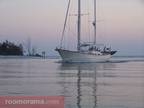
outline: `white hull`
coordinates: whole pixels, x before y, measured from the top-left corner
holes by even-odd
[[[61,57],[64,62],[104,62],[108,61],[111,57],[111,55],[110,54],[102,55],[98,55],[86,53],[76,51],[72,51],[60,49],[57,49],[57,50],[59,53]]]

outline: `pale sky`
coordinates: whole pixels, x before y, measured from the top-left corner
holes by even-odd
[[[55,47],[59,45],[61,37],[61,34],[63,26],[66,8],[68,0],[0,0],[0,41],[9,40],[18,43],[22,43],[26,45],[27,40],[30,36],[32,44],[40,52],[44,50],[49,55],[55,55],[58,53],[54,51]],[[110,45],[114,49],[118,50],[117,55],[144,55],[144,0],[97,0],[97,41],[100,43],[104,43]],[[91,3],[86,0],[82,0],[82,9],[83,7],[82,13],[87,13],[89,9],[90,15],[93,12],[91,11],[92,7]],[[88,31],[87,24],[89,23],[84,23],[82,28],[83,42],[89,38],[87,31]],[[71,14],[76,14],[77,4],[77,0],[72,0],[71,9]],[[76,33],[71,33],[70,36],[71,41],[69,41],[69,47],[74,46],[76,37]],[[75,24],[71,28],[71,32],[76,32],[76,20],[71,20],[74,19],[76,18],[71,16],[69,20],[72,21],[68,24]],[[85,22],[88,17],[83,15],[83,22]],[[92,18],[88,19],[92,22]],[[90,6],[86,6],[87,3]]]

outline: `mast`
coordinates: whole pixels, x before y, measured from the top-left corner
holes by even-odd
[[[94,28],[94,44],[96,44],[96,0],[94,0],[94,20],[93,24]]]
[[[81,0],[78,0],[78,26],[77,30],[78,28],[77,33],[78,31],[77,36],[77,42],[78,40],[77,45],[77,50],[80,51],[80,46],[81,32]]]

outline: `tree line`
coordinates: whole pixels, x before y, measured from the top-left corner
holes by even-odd
[[[23,55],[23,48],[22,44],[17,45],[14,43],[7,40],[3,42],[0,42],[0,55]]]

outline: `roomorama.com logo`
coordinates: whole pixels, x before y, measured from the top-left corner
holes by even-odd
[[[5,100],[5,104],[39,104],[37,105],[44,104],[60,104],[60,101],[58,100],[17,100],[13,99],[15,100]]]
[[[64,108],[64,97],[62,96],[21,96],[23,97],[17,96],[2,96],[4,97],[0,97],[0,108]]]

